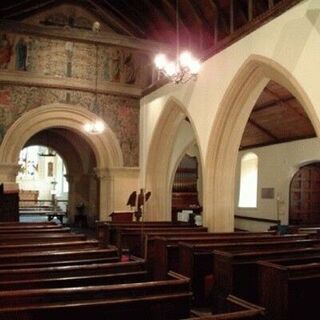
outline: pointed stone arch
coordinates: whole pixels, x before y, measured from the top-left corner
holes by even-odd
[[[204,197],[204,223],[211,231],[233,231],[234,227],[234,197],[235,173],[238,151],[242,135],[247,121],[254,105],[267,83],[272,80],[278,83],[290,91],[299,101],[304,108],[310,119],[318,136],[320,132],[320,124],[314,108],[311,102],[302,87],[289,71],[274,61],[270,59],[257,55],[251,55],[239,70],[226,92],[221,103],[210,134],[208,145],[208,149],[205,162],[204,183],[205,188]]]
[[[145,220],[171,220],[171,210],[170,212],[171,197],[170,182],[171,184],[170,159],[177,134],[179,130],[179,126],[184,119],[188,117],[195,136],[195,140],[198,141],[195,127],[187,110],[181,102],[175,98],[170,97],[167,101],[163,109],[153,133],[149,148],[147,160],[145,182],[146,190],[152,192],[152,196],[146,206]]]

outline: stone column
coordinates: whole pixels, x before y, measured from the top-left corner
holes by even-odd
[[[114,211],[128,211],[132,209],[126,205],[131,192],[139,190],[139,168],[135,167],[118,167],[120,168],[101,169],[95,168],[96,175],[100,182],[100,213],[99,220],[110,220],[109,215]]]
[[[94,171],[96,176],[99,181],[99,219],[100,221],[105,220],[110,220],[109,214],[110,215],[114,210],[114,183],[113,178],[110,173],[109,169],[105,168],[95,168]]]
[[[0,163],[0,183],[4,185],[4,190],[7,191],[17,191],[19,190],[19,186],[16,182],[16,178],[18,173],[19,167],[20,166],[15,163],[16,164],[4,163]]]

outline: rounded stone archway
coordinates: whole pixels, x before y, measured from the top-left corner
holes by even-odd
[[[171,158],[175,140],[179,131],[179,126],[186,117],[190,119],[188,112],[184,106],[175,98],[170,98],[165,105],[153,134],[150,145],[148,155],[146,169],[145,187],[147,191],[151,191],[152,195],[146,205],[145,216],[145,220],[171,220],[171,192],[173,171],[170,165]],[[195,128],[192,122],[190,120],[190,124],[195,136],[195,141],[197,141]]]
[[[107,125],[105,130],[102,134],[96,135],[90,135],[83,130],[83,126],[89,121],[101,120],[97,116],[81,106],[74,106],[56,103],[39,107],[31,110],[22,115],[7,131],[0,147],[0,179],[6,185],[8,189],[16,188],[15,179],[17,174],[19,153],[28,140],[39,132],[51,128],[61,128],[69,130],[80,136],[91,148],[94,155],[96,164],[95,173],[100,182],[100,193],[99,209],[100,213],[106,213],[112,211],[113,192],[112,187],[112,179],[110,176],[110,170],[123,166],[123,158],[119,143],[115,135]]]
[[[208,145],[208,149],[205,162],[204,181],[204,225],[208,226],[211,231],[233,231],[234,227],[234,197],[235,173],[238,151],[242,135],[249,116],[256,101],[267,83],[272,80],[280,84],[292,93],[299,101],[304,108],[310,119],[317,133],[320,134],[320,124],[313,106],[303,89],[292,75],[284,68],[272,60],[256,55],[254,55],[248,58],[235,77],[224,96],[221,103],[210,134]]]

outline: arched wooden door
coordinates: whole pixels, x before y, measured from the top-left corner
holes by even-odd
[[[290,187],[290,201],[289,224],[320,224],[320,161],[300,168],[294,176],[291,182]]]

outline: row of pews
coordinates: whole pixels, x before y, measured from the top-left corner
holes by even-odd
[[[317,234],[304,228],[300,233],[278,235],[275,231],[254,233],[242,232],[220,233],[210,233],[204,228],[192,228],[186,225],[164,227],[165,223],[145,222],[140,225],[136,224],[114,223],[100,223],[97,229],[100,238],[104,245],[117,245],[121,252],[133,254],[145,259],[148,271],[156,281],[164,279],[170,270],[189,278],[192,292],[192,307],[209,307],[214,315],[208,316],[204,319],[262,319],[264,307],[266,319],[279,320],[314,319],[317,312],[317,289],[320,278],[320,240]],[[230,312],[230,304],[235,306],[233,295],[243,300],[242,303],[247,305],[247,309]],[[246,311],[258,313],[250,318],[241,318]],[[248,302],[254,310],[249,311]]]
[[[191,295],[189,279],[172,271],[168,273],[165,279],[154,281],[148,273],[144,259],[132,256],[128,259],[123,259],[115,246],[102,246],[96,239],[88,239],[82,234],[75,234],[68,228],[52,223],[0,223],[0,320],[47,320],[66,319],[70,320],[92,318],[96,320],[109,319],[125,319],[129,316],[138,319],[153,319],[157,320],[190,318],[190,299]]]

